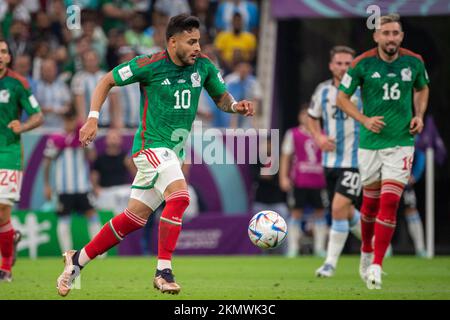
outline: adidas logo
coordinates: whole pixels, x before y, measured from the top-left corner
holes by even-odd
[[[381,78],[380,74],[378,72],[374,72],[371,77],[372,78]]]
[[[166,78],[161,84],[162,85],[171,85],[171,81],[170,83],[169,79]]]

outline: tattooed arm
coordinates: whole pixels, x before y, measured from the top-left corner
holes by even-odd
[[[230,93],[226,92],[219,96],[212,97],[218,108],[225,112],[230,113],[237,113],[241,114],[245,116],[254,116],[254,107],[253,102],[245,100],[240,101],[236,102],[233,96]]]

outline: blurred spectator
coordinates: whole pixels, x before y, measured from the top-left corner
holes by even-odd
[[[86,52],[92,50],[91,41],[89,37],[84,35],[77,39],[74,43],[70,43],[69,48],[69,57],[66,62],[64,66],[64,71],[68,75],[65,77],[72,78],[74,74],[82,70],[83,70],[83,60],[82,58]]]
[[[98,55],[94,50],[90,50],[83,54],[83,70],[76,73],[72,80],[72,91],[74,95],[75,106],[77,110],[78,116],[80,121],[85,121],[90,108],[91,97],[97,84],[106,73],[106,72],[100,69]],[[122,126],[122,120],[118,110],[120,107],[118,100],[118,88],[113,88],[104,103],[100,112],[99,125],[101,127],[105,127],[109,126],[118,127]]]
[[[131,158],[123,148],[122,136],[119,130],[115,129],[109,129],[105,138],[105,152],[97,157],[93,165],[91,173],[91,179],[94,193],[97,198],[97,204],[96,206],[98,210],[110,210],[116,215],[122,212],[127,206],[131,188],[130,174],[133,178],[136,174],[136,168]]]
[[[101,0],[101,7],[104,17],[103,27],[107,35],[109,31],[114,28],[123,30],[127,27],[127,23],[132,17],[134,13],[134,5],[132,1],[128,0]]]
[[[124,32],[116,29],[111,29],[108,34],[108,43],[106,55],[106,61],[108,68],[107,67],[108,70],[112,69],[118,65],[119,63],[119,53],[118,55],[119,48],[124,47],[126,46],[126,42]]]
[[[29,25],[21,20],[14,20],[11,25],[8,41],[10,50],[13,57],[23,54],[31,54],[31,40],[29,30]]]
[[[225,31],[219,32],[215,40],[215,45],[219,52],[219,56],[227,73],[234,69],[233,68],[235,61],[242,59],[243,61],[252,62],[255,56],[257,42],[255,36],[249,32],[243,31],[243,23],[241,14],[237,12],[233,16],[233,26],[232,31]]]
[[[132,47],[136,51],[138,55],[149,54],[150,51],[154,44],[153,42],[153,38],[147,33],[145,31],[147,27],[146,16],[143,12],[135,12],[130,22],[130,27],[125,33],[125,39],[128,45]]]
[[[214,14],[215,6],[209,0],[194,0],[192,8],[192,14],[199,18],[200,22],[200,32],[202,36],[201,40],[205,43],[211,43],[215,37],[216,33],[214,22]]]
[[[82,126],[77,123],[77,116],[73,108],[64,114],[64,132],[53,134],[47,139],[46,147],[44,151],[44,180],[45,184],[44,195],[47,200],[51,199],[54,192],[58,198],[57,213],[58,217],[57,230],[58,239],[60,243],[61,252],[65,252],[73,247],[71,228],[71,214],[75,212],[85,215],[88,221],[88,229],[91,239],[100,231],[101,227],[98,216],[91,202],[90,193],[92,189],[89,179],[89,165],[88,160],[92,157],[91,153],[95,151],[91,148],[83,148],[79,142],[79,130]],[[50,180],[50,168],[53,161],[55,165],[55,179],[54,184]],[[51,188],[53,184],[55,188]]]
[[[139,124],[140,118],[140,87],[138,82],[124,86],[118,87],[120,96],[120,100],[122,117],[124,126],[128,128],[137,128]],[[128,62],[133,59],[136,55],[132,48],[128,47],[122,47],[119,49],[120,63]]]
[[[233,28],[233,23],[232,21],[234,13],[239,12],[243,19],[243,30],[256,34],[259,22],[259,13],[257,5],[251,1],[239,0],[228,0],[220,3],[217,9],[215,17],[215,24],[216,28],[220,31],[231,31]]]
[[[13,62],[13,70],[20,74],[21,76],[25,77],[29,84],[31,89],[32,93],[36,95],[36,82],[31,76],[31,56],[27,54],[22,54],[24,55],[18,55],[14,57]]]
[[[103,30],[96,22],[93,18],[87,17],[81,22],[82,31],[82,35],[87,38],[90,44],[90,47],[96,51],[100,60],[102,65],[104,61],[106,54],[108,40]]]
[[[42,62],[49,57],[51,52],[50,49],[49,44],[44,40],[42,41],[38,41],[35,45],[34,51],[34,55],[32,67],[32,75],[33,79],[38,80],[41,78]]]
[[[299,126],[289,129],[286,133],[283,141],[279,174],[280,178],[280,186],[283,191],[289,192],[290,197],[291,216],[288,222],[288,233],[287,237],[289,257],[296,257],[299,252],[301,239],[303,235],[301,222],[306,209],[312,209],[314,217],[313,227],[314,247],[314,254],[320,256],[324,256],[327,234],[328,233],[324,210],[327,205],[326,198],[324,170],[321,161],[321,151],[314,141],[306,125],[308,116],[307,109],[308,105],[306,104],[301,107],[298,116],[299,122]]]
[[[9,34],[13,21],[21,21],[27,25],[30,21],[30,15],[29,11],[23,3],[22,5],[22,0],[2,0],[0,3],[0,28],[3,33],[3,38],[8,39],[10,34]]]
[[[57,78],[57,67],[56,62],[52,59],[47,59],[43,61],[42,66],[41,79],[37,81],[36,88],[36,98],[41,106],[42,111],[45,115],[44,120],[44,126],[52,128],[63,128],[63,120],[62,116],[70,109],[71,101],[71,95],[68,86],[62,81]]]
[[[258,109],[262,96],[262,92],[261,87],[256,77],[252,75],[252,66],[246,62],[240,62],[235,66],[234,72],[225,77],[225,82],[229,91],[237,101],[244,100],[253,101],[256,111]],[[256,127],[256,117],[239,117],[236,115],[232,115],[231,120],[230,127],[235,128],[241,128],[248,129],[246,128]]]
[[[46,41],[49,45],[52,50],[54,50],[59,47],[60,43],[60,38],[53,33],[52,24],[50,17],[47,13],[43,11],[36,12],[35,18],[33,22],[33,27],[31,31],[31,38],[35,41]]]
[[[184,13],[191,13],[191,10],[189,4],[187,0],[157,0],[155,1],[154,10],[155,10],[169,17],[169,19],[174,16]]]

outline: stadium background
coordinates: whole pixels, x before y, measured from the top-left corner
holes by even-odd
[[[350,10],[342,1],[310,1],[307,9],[302,1],[241,1],[255,4],[258,9],[256,23],[251,30],[257,38],[257,57],[248,60],[255,68],[257,77],[264,93],[261,98],[260,128],[279,128],[282,135],[288,127],[296,125],[296,113],[300,103],[308,101],[316,85],[329,77],[328,66],[328,51],[335,44],[347,44],[360,53],[374,46],[371,36],[365,25],[365,8],[359,5],[368,1],[353,1],[354,10]],[[78,64],[76,44],[85,31],[77,30],[70,34],[66,33],[61,18],[51,9],[54,3],[63,3],[66,7],[72,4],[84,6],[81,16],[81,26],[90,29],[102,28],[109,40],[103,48],[99,46],[95,32],[90,35],[90,46],[103,54],[102,65],[106,71],[117,65],[119,48],[117,34],[107,32],[103,8],[109,3],[121,8],[139,8],[146,18],[147,27],[177,8],[171,1],[49,1],[1,1],[1,9],[9,2],[16,2],[23,6],[21,13],[16,16],[2,9],[0,18],[4,37],[11,40],[11,26],[18,39],[17,44],[25,43],[25,48],[13,45],[12,50],[23,50],[33,59],[27,75],[33,79],[43,58],[51,56],[58,60],[59,76],[70,85],[71,74],[66,72]],[[240,165],[214,166],[192,165],[191,182],[196,188],[204,204],[200,214],[184,225],[185,247],[181,244],[179,253],[217,253],[226,254],[247,253],[260,254],[247,240],[246,229],[251,210],[253,192],[250,168]],[[435,1],[433,6],[426,8],[420,5],[421,1],[409,1],[403,6],[393,6],[397,1],[390,1],[391,8],[397,8],[401,15],[406,36],[403,46],[423,55],[431,81],[431,94],[428,114],[433,115],[438,130],[447,144],[450,132],[446,130],[448,82],[446,76],[450,70],[449,56],[450,50],[449,36],[450,24],[447,17],[450,12],[448,6],[438,7],[443,1]],[[24,136],[26,171],[23,188],[23,196],[19,208],[28,212],[15,215],[27,234],[32,227],[38,246],[36,255],[59,255],[55,239],[54,225],[55,218],[52,212],[43,212],[46,204],[43,198],[41,157],[47,135],[52,132],[53,128],[42,128]],[[436,254],[446,254],[450,253],[450,201],[446,187],[450,182],[450,162],[446,161],[436,167]],[[122,244],[118,251],[127,254],[139,254],[152,252],[155,242],[143,231],[135,234]],[[209,4],[205,22],[207,34],[203,34],[203,48],[214,49],[214,40],[219,29],[215,27],[215,17],[220,6],[227,1],[205,1]],[[412,253],[413,249],[406,233],[406,225],[401,223],[394,242],[394,251],[400,253]],[[425,184],[423,178],[418,185],[419,210],[424,219],[424,207]],[[82,219],[75,223],[74,238],[81,241],[86,234]],[[176,1],[181,6],[187,4],[194,15],[198,1]],[[30,251],[30,241],[22,243],[21,255],[33,255]],[[345,251],[357,253],[357,242],[350,242]],[[125,142],[129,145],[133,130],[124,129]],[[156,26],[153,30],[153,44],[158,46],[157,31],[161,31]],[[127,31],[131,19],[116,23]],[[387,12],[387,1],[378,1],[383,13]],[[268,79],[260,76],[270,71],[273,76]],[[155,7],[159,8],[160,17],[155,18]],[[226,74],[232,71],[225,66],[220,65]],[[131,43],[124,42],[122,47],[133,47]],[[278,17],[277,28],[272,28],[275,24],[274,16]],[[271,57],[269,50],[264,50],[273,43]],[[106,213],[102,217],[105,223],[110,214]],[[329,3],[332,10],[322,10]],[[101,136],[96,143],[101,150]],[[50,29],[45,19],[51,19]],[[142,245],[142,239],[146,239],[150,242]],[[27,225],[26,217],[33,217]],[[319,6],[315,9],[310,3],[315,3]]]

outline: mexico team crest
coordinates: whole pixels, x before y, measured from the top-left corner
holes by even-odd
[[[401,70],[401,73],[402,81],[411,81],[412,79],[412,73],[410,68],[408,67],[409,68],[405,68]]]
[[[201,85],[201,77],[198,72],[194,72],[196,73],[192,73],[191,76],[192,86],[195,87],[200,87]]]
[[[10,94],[8,90],[4,89],[6,90],[0,90],[0,102],[3,103],[9,103]]]

